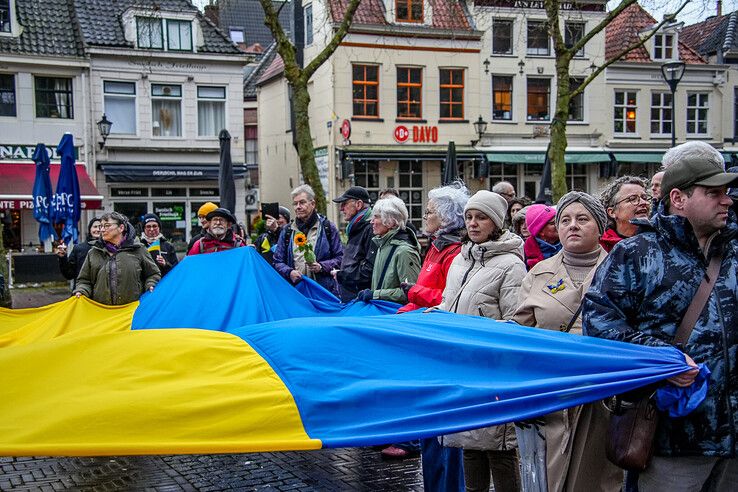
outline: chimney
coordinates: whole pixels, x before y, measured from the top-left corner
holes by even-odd
[[[220,26],[219,17],[219,7],[217,3],[210,2],[212,3],[204,6],[204,15],[210,20],[217,26]]]
[[[717,0],[716,14],[718,17],[722,15],[722,0]]]

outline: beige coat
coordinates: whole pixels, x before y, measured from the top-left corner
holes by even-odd
[[[462,247],[461,253],[454,258],[449,270],[441,304],[438,308],[457,313],[482,316],[498,320],[508,320],[513,315],[518,303],[518,292],[526,270],[523,260],[523,242],[518,236],[506,231],[497,241],[489,241],[481,244],[465,243]],[[458,447],[473,450],[505,450],[517,447],[514,424],[504,424],[443,436],[443,446]]]
[[[618,491],[622,483],[622,471],[606,459],[604,445],[608,415],[599,401],[592,404],[561,410],[544,416],[543,432],[546,439],[547,480],[549,492],[570,491]],[[519,324],[547,329],[564,331],[577,311],[585,293],[590,286],[596,270],[596,265],[579,288],[575,287],[563,263],[563,251],[556,255],[535,265],[525,277],[520,290],[521,303],[513,318]],[[571,327],[571,333],[581,335],[583,330],[579,315]],[[597,261],[597,266],[604,260],[607,254],[603,248]],[[563,288],[553,289],[562,280]]]

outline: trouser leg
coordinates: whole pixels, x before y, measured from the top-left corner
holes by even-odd
[[[463,450],[464,469],[464,473],[466,488],[466,492],[488,492],[490,484],[490,465],[488,456],[486,451],[468,450]]]
[[[639,492],[695,492],[700,491],[709,478],[712,471],[719,459],[710,457],[664,457],[654,456],[648,468],[639,474],[638,488]]]
[[[495,492],[518,492],[521,490],[519,462],[516,449],[512,449],[501,451],[488,451],[491,474],[495,489]]]

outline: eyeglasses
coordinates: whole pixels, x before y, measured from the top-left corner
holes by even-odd
[[[436,214],[436,211],[434,210],[426,209],[426,210],[423,215],[424,218],[429,216],[432,215]]]
[[[628,202],[629,204],[634,205],[638,204],[640,200],[644,201],[648,203],[651,199],[651,195],[645,193],[641,194],[633,194],[626,197],[616,202],[615,202],[614,206],[624,202]]]
[[[106,230],[111,227],[119,226],[121,224],[117,223],[104,223],[100,225],[100,227],[101,229]]]

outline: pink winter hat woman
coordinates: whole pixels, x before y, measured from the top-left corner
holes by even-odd
[[[555,218],[556,214],[556,207],[542,204],[534,204],[529,207],[526,214],[526,225],[532,237],[538,236],[539,232],[543,229],[548,222]]]

